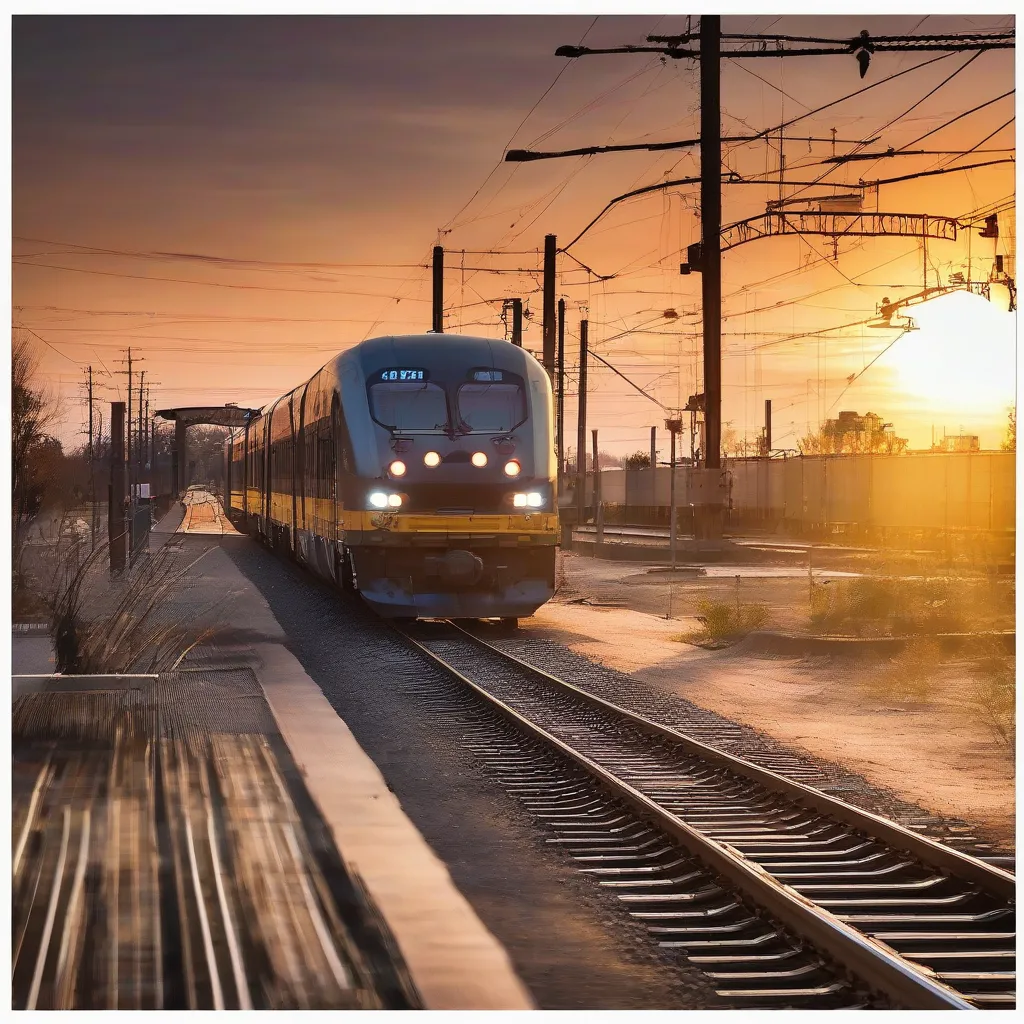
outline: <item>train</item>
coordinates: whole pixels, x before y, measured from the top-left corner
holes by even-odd
[[[558,526],[552,390],[548,373],[529,352],[506,341],[454,334],[425,334],[368,339],[340,353],[309,379],[265,408],[225,441],[225,493],[231,522],[340,588],[357,592],[376,613],[386,618],[499,619],[512,626],[550,600],[554,593]]]

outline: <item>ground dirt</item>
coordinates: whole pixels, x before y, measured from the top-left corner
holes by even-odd
[[[934,813],[956,816],[983,827],[994,838],[1012,842],[1014,830],[1014,768],[1012,756],[981,716],[964,708],[964,667],[950,663],[936,665],[927,700],[908,701],[885,691],[885,665],[876,660],[848,657],[785,657],[759,655],[742,642],[724,650],[708,651],[680,641],[680,636],[698,628],[692,613],[701,591],[723,601],[730,581],[684,574],[646,573],[644,567],[563,554],[557,598],[521,624],[521,629],[540,631],[582,655],[755,728],[792,747],[838,763]],[[777,596],[771,607],[777,621],[806,621],[806,581],[767,579],[766,584]],[[756,575],[743,575],[740,590],[764,593]],[[677,581],[672,620],[667,618],[670,577]],[[803,588],[784,602],[782,584]]]

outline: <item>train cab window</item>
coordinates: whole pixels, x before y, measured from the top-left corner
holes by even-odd
[[[474,381],[462,384],[457,391],[457,409],[460,422],[471,431],[504,432],[512,430],[526,419],[526,406],[524,392],[521,384],[514,380],[505,379],[499,382]]]
[[[446,430],[449,420],[445,390],[436,384],[425,381],[378,381],[370,385],[369,392],[372,417],[381,425],[400,430]]]

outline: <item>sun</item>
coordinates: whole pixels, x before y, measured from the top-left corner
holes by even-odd
[[[1015,401],[1016,367],[1015,336],[1016,314],[1003,311],[994,303],[966,291],[939,296],[908,311],[919,328],[899,338],[880,361],[897,372],[896,387],[936,412],[988,415],[999,413]]]

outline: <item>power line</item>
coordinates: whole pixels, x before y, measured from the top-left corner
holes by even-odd
[[[942,88],[958,75],[978,57],[981,53],[976,53],[941,82],[899,115],[888,122],[872,134],[878,136],[910,113],[923,102]],[[812,184],[818,184],[832,173],[835,167],[824,170]],[[857,145],[852,152],[856,154],[869,143],[865,142]],[[807,191],[805,188],[798,191],[791,199],[799,196],[802,191]],[[954,54],[946,54],[947,58]]]
[[[330,296],[341,295],[375,298],[386,298],[379,293],[332,289],[309,289],[217,282],[147,275],[137,275],[117,272],[53,265],[26,261],[15,258],[13,263],[17,266],[40,268],[91,275],[147,281],[177,283],[237,290],[310,294]],[[429,302],[429,299],[407,298],[403,301],[418,302]]]
[[[807,56],[854,55],[866,54],[868,59],[861,58],[862,76],[870,59],[869,55],[874,52],[909,51],[1010,49],[1014,47],[1014,32],[987,34],[954,34],[939,36],[870,36],[867,31],[862,31],[859,37],[852,39],[819,39],[815,47],[790,49],[780,46],[769,50],[764,44],[770,40],[797,41],[802,37],[791,37],[787,40],[778,35],[722,35],[721,39],[730,39],[762,44],[760,49],[734,49],[722,51],[722,58],[741,59]],[[628,45],[604,48],[591,48],[580,46],[561,46],[555,55],[572,58],[588,55],[658,53],[675,59],[686,58],[701,59],[700,50],[681,49],[682,43],[698,37],[692,34],[687,37],[654,37],[655,39],[668,41],[668,45]]]
[[[905,328],[899,335],[890,342],[865,366],[851,378],[826,412],[826,417],[838,403],[853,384],[883,355],[887,352],[904,336],[909,332],[910,328]]]
[[[446,224],[439,233],[442,236],[453,230],[457,219],[473,202],[504,162],[500,159],[492,169],[481,184],[466,202]],[[506,149],[542,102],[553,89],[570,65],[566,64],[561,68],[552,81],[533,105],[516,128],[505,147]],[[599,16],[595,16],[589,27],[580,39],[581,44],[599,20]]]
[[[934,134],[948,127],[954,123],[974,113],[1006,98],[1014,94],[1016,89],[1012,89],[1002,94],[976,106],[954,117],[900,148],[905,149],[917,144]]]
[[[425,264],[297,262],[245,259],[204,253],[183,253],[154,250],[124,250],[64,241],[57,241],[30,236],[14,235],[12,239],[81,250],[86,254],[105,255],[158,260],[171,260],[208,263],[229,266],[278,268],[304,270],[365,269],[407,269],[426,266]],[[39,254],[42,255],[72,255],[69,253]]]
[[[34,330],[23,323],[19,322],[13,322],[12,327],[26,331],[61,357],[71,362],[80,367],[78,362],[59,350],[56,346],[44,338]]]
[[[953,158],[955,159],[962,158],[975,152],[979,151],[979,147],[1015,122],[1015,116],[1011,116],[1009,119],[970,149],[963,153]],[[946,164],[954,162],[952,160],[948,160]]]

